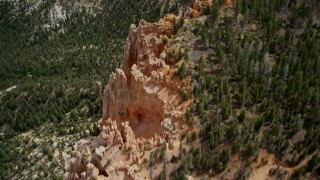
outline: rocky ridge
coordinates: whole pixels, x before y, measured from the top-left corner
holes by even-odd
[[[179,17],[174,15],[167,15],[158,22],[152,23],[141,20],[138,26],[133,24],[131,25],[124,49],[124,62],[122,66],[109,76],[109,84],[105,87],[103,99],[102,117],[100,121],[100,132],[99,136],[92,139],[88,143],[80,145],[77,156],[70,164],[70,170],[66,177],[70,179],[123,179],[128,178],[132,179],[153,178],[159,175],[160,172],[156,172],[153,177],[153,171],[147,167],[141,165],[145,163],[144,161],[150,159],[151,151],[159,149],[162,146],[166,147],[166,152],[171,151],[171,159],[179,150],[178,145],[182,134],[191,129],[186,122],[185,114],[193,101],[191,80],[191,76],[179,76],[180,69],[188,59],[182,56],[189,53],[178,43],[173,43],[181,40],[181,37],[174,36],[182,19],[189,19],[191,14],[194,16],[201,16],[204,9],[214,3],[210,0],[194,1],[194,6],[186,11],[186,14]],[[226,0],[225,4],[230,4],[232,0]],[[183,94],[188,96],[183,98]]]
[[[183,100],[180,95],[182,91],[192,94],[191,81],[191,77],[181,78],[175,73],[184,59],[177,58],[183,50],[176,46],[169,47],[170,42],[174,41],[171,37],[174,27],[179,20],[179,17],[172,15],[167,15],[157,23],[151,23],[141,20],[138,27],[131,25],[128,38],[124,50],[124,63],[121,69],[117,69],[109,78],[109,83],[106,87],[104,92],[103,109],[103,116],[100,122],[100,135],[96,138],[94,143],[84,149],[70,164],[70,171],[68,174],[68,179],[88,179],[124,177],[128,177],[138,179],[139,174],[130,170],[133,165],[141,163],[146,151],[150,151],[155,147],[168,143],[170,148],[173,148],[172,141],[172,134],[175,129],[185,129],[185,113],[192,101],[192,95],[187,100]]]

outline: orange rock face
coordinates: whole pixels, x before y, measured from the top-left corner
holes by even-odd
[[[172,29],[173,18],[179,19],[171,15],[166,17],[157,23],[149,23],[141,20],[138,27],[131,25],[129,36],[126,43],[124,57],[125,61],[122,69],[117,69],[115,73],[111,75],[104,96],[103,119],[110,118],[117,121],[118,125],[123,122],[127,121],[137,137],[149,138],[157,134],[163,137],[164,133],[161,127],[161,123],[170,113],[176,107],[180,104],[183,103],[179,95],[182,84],[180,81],[172,81],[173,74],[170,65],[166,64],[166,48],[163,42],[163,38],[168,38],[167,35]],[[101,125],[105,125],[102,121]]]
[[[83,158],[88,156],[79,156],[71,165],[69,176],[70,179],[77,179],[83,177],[90,179],[91,177],[96,178],[103,175],[107,175],[112,178],[117,176],[117,171],[126,171],[128,176],[135,178],[134,173],[128,170],[131,164],[140,163],[145,151],[162,144],[166,142],[173,128],[173,123],[184,124],[185,117],[184,115],[192,101],[183,101],[180,96],[181,89],[191,91],[191,77],[183,79],[175,76],[175,67],[179,60],[167,64],[166,59],[168,46],[164,44],[164,39],[167,39],[173,28],[174,17],[177,23],[179,18],[172,15],[169,15],[155,23],[149,23],[144,21],[140,21],[139,26],[131,25],[129,35],[124,50],[124,63],[121,69],[117,69],[109,78],[109,83],[105,89],[103,103],[103,116],[100,122],[100,133],[98,142],[104,142],[97,145],[103,146],[104,152],[94,153],[84,160]],[[171,47],[170,51],[175,51],[176,47]]]
[[[226,0],[223,2],[227,5],[231,5],[234,1],[235,0]]]
[[[204,9],[205,8],[209,6],[209,7],[212,6],[213,2],[212,0],[194,0],[193,6],[193,10],[200,12],[202,12]]]
[[[186,12],[185,17],[186,18],[190,18],[191,16],[196,17],[197,17],[201,16],[203,12],[206,7],[210,7],[215,5],[215,1],[213,0],[194,0],[192,9],[190,9]],[[224,0],[224,4],[226,5],[230,5],[235,2],[234,1],[234,0]]]
[[[191,17],[191,13],[193,17],[198,17],[202,15],[203,10],[207,7],[211,7],[213,5],[213,1],[211,0],[194,0],[193,5],[193,6],[192,10],[190,10],[186,13],[186,17]]]

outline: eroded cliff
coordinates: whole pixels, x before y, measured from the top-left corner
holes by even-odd
[[[111,75],[109,79],[109,83],[106,87],[104,92],[103,107],[103,115],[100,121],[100,135],[91,140],[87,145],[79,148],[83,152],[78,154],[74,161],[70,163],[70,171],[68,175],[68,179],[91,179],[104,178],[108,177],[112,179],[116,177],[121,179],[126,177],[137,178],[141,176],[138,171],[132,171],[132,168],[141,163],[147,152],[158,146],[169,143],[171,148],[173,148],[173,132],[179,129],[186,129],[185,122],[185,113],[192,101],[191,77],[179,77],[176,72],[181,64],[184,60],[181,54],[185,51],[178,46],[170,45],[174,39],[171,35],[179,22],[179,17],[172,15],[168,15],[156,23],[151,23],[141,20],[138,27],[131,25],[129,33],[124,50],[124,63],[121,68]],[[182,91],[189,95],[187,99],[182,99],[180,95]]]

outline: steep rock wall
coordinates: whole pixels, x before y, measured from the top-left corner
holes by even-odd
[[[139,26],[132,25],[130,29],[130,33],[125,46],[124,60],[123,69],[117,69],[115,73],[110,76],[109,83],[106,87],[104,96],[103,119],[111,118],[118,121],[118,126],[123,122],[128,121],[131,128],[132,127],[137,137],[149,138],[157,134],[163,137],[164,133],[161,127],[161,122],[169,115],[171,111],[181,103],[181,99],[179,96],[181,85],[181,81],[172,81],[173,73],[172,68],[165,63],[166,54],[163,39],[168,38],[167,35],[171,33],[173,21],[175,17],[170,15],[156,23],[149,23],[144,21],[140,21]],[[101,125],[104,125],[102,121]]]
[[[70,163],[70,171],[68,174],[68,179],[96,179],[100,177],[119,178],[119,171],[124,172],[124,177],[137,178],[136,174],[130,171],[131,164],[140,164],[146,151],[171,140],[170,139],[170,134],[173,129],[184,124],[184,114],[193,100],[183,101],[180,96],[181,89],[185,89],[189,90],[191,95],[191,77],[183,79],[174,74],[182,60],[172,61],[175,63],[166,64],[166,50],[171,49],[176,50],[180,47],[170,47],[164,43],[166,38],[169,42],[174,40],[167,37],[172,33],[174,21],[178,22],[179,18],[173,15],[168,15],[156,23],[149,23],[141,20],[138,27],[131,25],[129,33],[124,50],[124,62],[121,68],[116,70],[109,78],[109,84],[105,87],[103,102],[103,114],[100,123],[100,134],[96,139],[96,143],[85,150],[76,157],[74,161]]]

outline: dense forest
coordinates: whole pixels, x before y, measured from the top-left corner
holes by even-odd
[[[239,155],[244,167],[237,174],[237,179],[245,179],[252,171],[250,164],[256,159],[261,148],[276,156],[279,165],[294,169],[291,179],[316,178],[320,176],[320,49],[319,2],[315,0],[237,0],[234,5],[227,7],[223,5],[224,0],[218,0],[204,11],[206,18],[204,23],[191,16],[193,34],[201,39],[204,50],[213,49],[214,53],[204,56],[195,62],[191,62],[187,55],[183,56],[184,61],[177,74],[183,77],[191,75],[195,85],[193,91],[195,100],[186,117],[190,126],[200,125],[200,132],[195,131],[185,134],[181,140],[179,157],[171,158],[172,163],[181,163],[180,168],[171,174],[172,179],[187,179],[187,174],[205,175],[218,175],[225,170],[232,156]],[[123,57],[123,47],[131,23],[138,24],[140,19],[154,22],[167,13],[178,13],[178,8],[186,4],[191,5],[191,0],[170,1],[138,0],[134,1],[118,0],[103,0],[93,12],[83,7],[67,14],[64,21],[57,24],[51,24],[50,10],[57,4],[58,0],[43,0],[37,7],[30,10],[34,2],[21,0],[16,3],[0,0],[0,179],[33,179],[34,171],[38,172],[37,178],[62,179],[66,169],[63,161],[54,160],[54,151],[51,147],[72,150],[77,138],[98,134],[98,126],[97,122],[101,115],[101,92],[96,87],[95,81],[101,81],[104,86],[107,82],[109,74],[122,64]],[[288,173],[278,167],[268,173],[275,178],[284,179]],[[295,169],[306,157],[311,157],[307,164]],[[173,31],[183,31],[183,21]],[[182,141],[186,141],[192,147],[188,152]],[[34,134],[34,138],[24,138],[26,133]],[[201,147],[192,146],[199,139]],[[150,167],[154,164],[154,159],[150,157]],[[160,159],[165,159],[160,152]],[[38,157],[34,152],[40,152]],[[165,177],[165,172],[159,178]],[[62,5],[65,1],[59,0]]]
[[[59,166],[58,170],[47,170],[42,163],[28,162],[32,151],[40,147],[30,146],[32,139],[22,140],[21,135],[30,130],[34,133],[40,132],[43,126],[50,125],[48,137],[54,135],[61,137],[70,134],[76,136],[76,132],[81,134],[88,125],[84,120],[91,118],[95,127],[101,114],[101,92],[95,88],[95,81],[101,81],[104,86],[107,82],[109,74],[121,65],[123,57],[123,47],[131,23],[138,24],[141,18],[151,22],[157,21],[164,14],[171,12],[177,13],[180,2],[169,5],[169,1],[145,1],[103,0],[94,11],[82,7],[66,14],[65,19],[57,24],[51,22],[51,10],[58,4],[62,6],[69,2],[60,0],[27,1],[21,0],[15,3],[11,1],[0,1],[0,123],[0,179],[7,179],[25,177],[32,174],[32,167],[38,164],[38,172],[46,172],[38,178],[50,175],[57,178],[66,170]],[[52,150],[45,148],[44,153],[48,159],[52,159]],[[24,144],[28,146],[24,153],[18,152],[24,148]],[[97,133],[97,128],[92,128],[91,134]],[[30,8],[37,4],[37,8]],[[10,87],[17,87],[9,91]],[[45,147],[49,144],[40,144]],[[71,127],[73,131],[69,131]],[[59,165],[55,165],[51,169]]]
[[[207,8],[205,12],[209,17],[204,24],[195,20],[193,33],[200,37],[207,49],[213,48],[215,52],[206,58],[201,58],[194,70],[193,76],[197,84],[194,89],[194,94],[196,98],[193,109],[186,115],[192,125],[199,120],[202,127],[199,134],[194,132],[186,135],[191,145],[198,136],[201,140],[201,148],[192,148],[188,153],[181,148],[181,166],[178,171],[171,175],[176,179],[186,179],[185,175],[194,172],[205,174],[211,171],[215,176],[224,171],[232,155],[240,154],[243,160],[243,167],[236,176],[240,179],[244,179],[252,170],[250,165],[258,155],[260,149],[265,149],[276,156],[281,166],[296,167],[306,156],[311,156],[311,160],[304,166],[295,170],[291,177],[293,179],[299,179],[303,177],[320,177],[320,157],[318,152],[320,144],[320,26],[313,21],[319,17],[314,16],[318,4],[314,1],[274,0],[237,0],[233,8],[222,7],[222,1],[218,2],[211,8]],[[286,173],[276,168],[268,175],[282,179],[286,177]],[[184,66],[184,71],[188,70]]]

